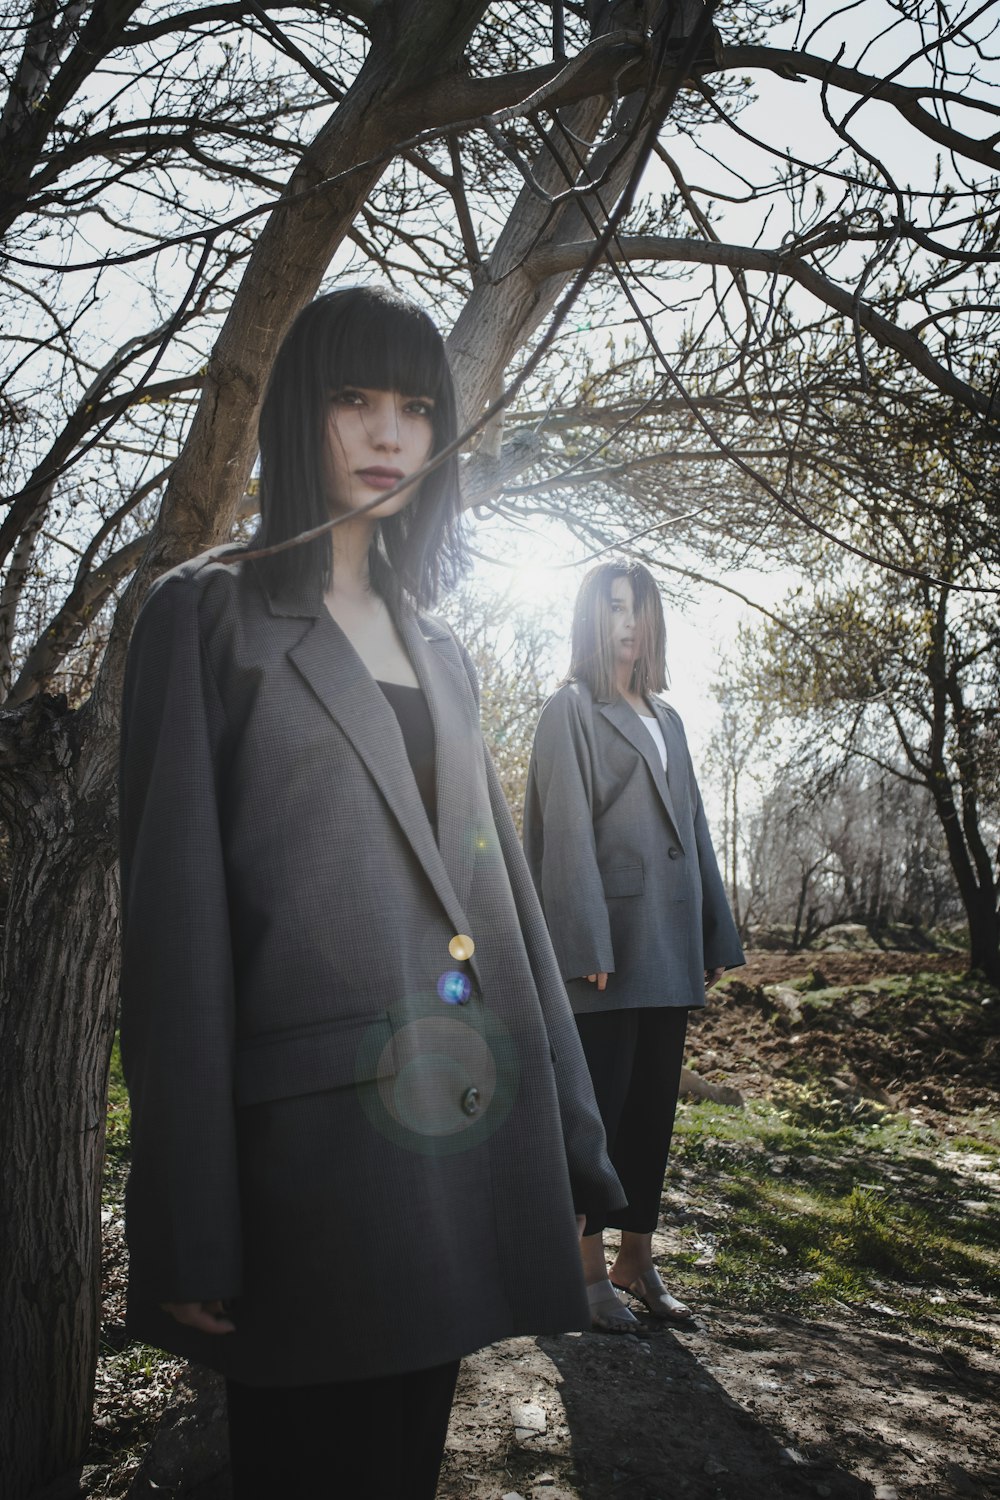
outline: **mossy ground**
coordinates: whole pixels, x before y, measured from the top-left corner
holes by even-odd
[[[991,1208],[999,1176],[996,1144],[970,1133],[953,1139],[873,1105],[852,1108],[813,1085],[779,1084],[771,1099],[751,1101],[742,1112],[703,1102],[681,1107],[675,1133],[672,1180],[684,1205],[677,1231],[676,1277],[692,1297],[758,1309],[765,1306],[802,1317],[823,1316],[844,1307],[912,1336],[992,1347],[984,1315],[988,1300],[1000,1294],[1000,1217]]]

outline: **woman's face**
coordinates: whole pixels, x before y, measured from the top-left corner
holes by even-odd
[[[419,469],[430,457],[433,444],[433,402],[429,398],[406,396],[394,391],[347,386],[331,395],[328,414],[326,455],[331,514],[344,515],[372,501],[379,493],[391,489],[403,478]],[[414,495],[413,487],[401,490],[383,505],[375,506],[366,514],[377,520],[400,512]]]
[[[636,623],[633,586],[628,578],[620,576],[613,580],[610,593],[611,643],[616,662],[620,665],[633,665],[636,653]]]

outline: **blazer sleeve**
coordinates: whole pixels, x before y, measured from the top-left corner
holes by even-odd
[[[540,899],[562,976],[567,980],[615,970],[610,921],[596,852],[591,748],[576,700],[569,691],[560,692],[547,702],[538,721],[529,765],[524,814],[524,850]]]
[[[199,588],[191,579],[173,574],[154,587],[137,620],[127,660],[122,723],[120,806],[123,942],[121,1038],[124,1069],[132,1109],[132,1165],[127,1194],[127,1231],[134,1278],[155,1301],[192,1301],[235,1297],[240,1291],[241,1261],[234,1107],[232,1097],[234,994],[227,894],[218,798],[225,715],[205,654],[199,627]]]
[[[707,970],[740,966],[746,961],[719,869],[694,769],[688,751],[688,759],[695,838],[702,892],[702,917],[704,964]],[[679,719],[678,724],[687,751],[686,737]]]

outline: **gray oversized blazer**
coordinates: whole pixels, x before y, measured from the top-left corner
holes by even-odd
[[[704,969],[738,966],[745,960],[723,887],[680,717],[663,700],[651,700],[667,749],[667,774],[652,737],[625,699],[597,703],[585,683],[564,684],[544,706],[536,730],[529,770],[524,815],[524,847],[575,1012],[662,1006],[696,1007],[705,1004]],[[603,993],[583,976],[603,971],[610,975]]]
[[[126,1204],[130,1270],[128,1328],[136,1336],[252,1384],[303,1384],[387,1374],[441,1364],[501,1337],[588,1324],[572,1208],[624,1202],[609,1160],[570,1008],[508,810],[482,743],[475,692],[461,650],[443,624],[407,614],[400,628],[431,710],[436,738],[438,843],[425,816],[394,712],[319,598],[272,598],[249,563],[232,566],[196,559],[156,583],[136,623],[125,682],[121,799],[123,910],[122,1048],[133,1113],[133,1160]],[[238,1332],[215,1337],[182,1327],[157,1308],[161,1301],[231,1299]],[[471,960],[455,960],[448,945],[460,933],[476,943]]]

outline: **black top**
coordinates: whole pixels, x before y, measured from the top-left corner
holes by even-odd
[[[401,729],[408,759],[429,821],[436,835],[435,741],[433,723],[422,688],[378,681],[378,685],[395,713]]]

